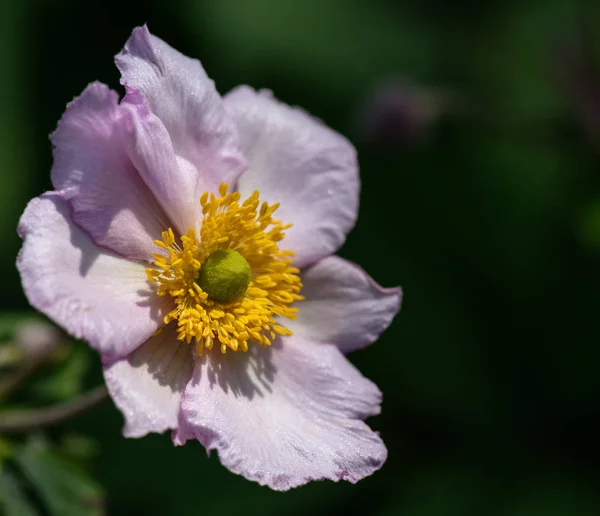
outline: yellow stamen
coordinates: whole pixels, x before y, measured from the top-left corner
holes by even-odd
[[[171,228],[163,232],[162,239],[154,243],[167,254],[154,254],[154,266],[147,269],[148,280],[157,283],[158,296],[172,296],[176,306],[164,319],[164,325],[176,320],[178,339],[191,344],[194,340],[197,356],[202,355],[205,350],[218,349],[224,354],[229,349],[233,351],[248,351],[248,342],[255,342],[264,347],[269,346],[276,335],[292,335],[275,317],[280,316],[295,320],[297,309],[288,305],[304,298],[299,293],[302,287],[298,269],[292,266],[293,251],[279,250],[278,244],[291,224],[284,225],[271,217],[279,204],[260,203],[258,190],[241,203],[239,192],[227,193],[228,185],[220,184],[218,197],[207,192],[200,197],[203,218],[199,236],[192,227],[186,235],[177,238]],[[220,250],[230,250],[240,254],[250,267],[251,279],[245,291],[237,298],[227,302],[211,299],[198,283],[202,266],[211,254]]]

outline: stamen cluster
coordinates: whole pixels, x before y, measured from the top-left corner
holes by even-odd
[[[277,323],[275,317],[280,316],[294,319],[297,309],[289,306],[304,297],[299,294],[302,287],[298,269],[292,265],[293,252],[279,249],[278,244],[291,224],[285,225],[272,217],[279,204],[260,203],[258,190],[240,204],[239,192],[227,193],[228,185],[220,184],[219,197],[205,192],[200,199],[203,215],[202,225],[198,236],[194,228],[189,229],[187,235],[177,237],[171,228],[162,233],[162,239],[154,241],[164,252],[154,255],[154,266],[147,269],[148,278],[158,285],[158,296],[172,296],[176,306],[164,319],[164,325],[176,321],[179,341],[195,342],[197,356],[217,345],[223,354],[229,349],[233,351],[248,351],[248,342],[253,341],[264,347],[269,346],[276,335],[291,335],[291,331]],[[241,254],[251,267],[251,279],[247,289],[238,299],[224,303],[210,298],[198,284],[198,277],[204,262],[211,253],[221,249],[231,249]]]

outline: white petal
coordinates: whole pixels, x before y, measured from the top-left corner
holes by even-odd
[[[72,222],[66,202],[59,194],[52,192],[32,200],[27,207],[19,223],[18,231],[24,242],[17,263],[25,293],[33,306],[44,313],[74,336],[85,340],[107,358],[123,357],[135,349],[153,334],[170,308],[170,301],[165,297],[159,298],[149,284],[145,271],[146,264],[128,260],[95,245],[84,231]]]
[[[125,359],[121,359],[104,367],[104,374],[109,392],[126,419],[126,424],[123,432],[126,437],[141,437],[150,432],[163,432],[176,427],[182,392],[192,376],[193,360],[189,345],[176,339],[176,324],[171,324],[157,335],[152,337]]]
[[[124,111],[118,104],[118,95],[103,84],[93,83],[86,88],[82,95],[69,104],[52,138],[54,146],[54,162],[52,170],[52,181],[55,188],[62,191],[72,210],[74,221],[86,230],[96,243],[113,250],[128,258],[150,260],[157,249],[153,242],[170,225],[164,213],[151,192],[134,167],[124,149],[125,126]]]
[[[350,364],[336,347],[289,337],[275,343],[272,347],[265,349],[255,346],[247,353],[209,354],[196,364],[193,377],[184,394],[179,427],[173,436],[178,445],[189,439],[198,439],[208,450],[216,449],[223,464],[232,471],[277,490],[284,490],[301,485],[311,480],[323,479],[357,481],[378,469],[385,460],[387,451],[379,436],[363,422],[364,418],[379,411],[380,393],[375,385],[365,378]]]
[[[297,335],[307,339],[336,344],[345,353],[364,347],[375,341],[388,326],[399,310],[403,292],[398,288],[383,289],[360,267],[336,256],[332,256],[322,260],[302,273],[303,288],[302,293],[306,299],[297,303],[298,312],[296,320],[285,320],[284,324]]]
[[[115,61],[122,74],[121,83],[127,86],[128,91],[139,90],[147,100],[151,111],[161,120],[169,134],[176,155],[197,171],[196,192],[181,192],[192,196],[198,201],[203,191],[216,191],[221,181],[233,185],[248,164],[239,150],[237,132],[233,121],[227,116],[220,96],[198,60],[185,56],[151,33],[144,26],[134,29],[122,52],[115,57]]]
[[[346,139],[300,109],[290,107],[277,101],[267,92],[257,92],[247,87],[239,87],[224,97],[226,108],[237,124],[243,150],[250,163],[250,168],[239,178],[238,189],[244,198],[258,189],[262,199],[271,203],[280,202],[281,206],[275,213],[276,218],[285,223],[294,223],[279,246],[283,249],[290,249],[296,253],[295,264],[302,267],[332,253],[341,246],[356,220],[358,209],[359,177],[355,149]]]

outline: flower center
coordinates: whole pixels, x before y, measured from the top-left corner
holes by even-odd
[[[245,259],[239,252],[229,249],[218,249],[210,254],[201,266],[197,280],[198,285],[209,297],[215,301],[226,303],[231,302],[238,298],[246,291],[251,279],[251,267]]]
[[[221,184],[218,197],[204,192],[200,200],[203,213],[202,225],[198,235],[194,228],[189,229],[187,234],[177,238],[171,228],[162,233],[162,240],[156,240],[155,244],[162,249],[164,253],[154,255],[154,266],[147,269],[148,279],[158,285],[157,295],[172,297],[176,307],[164,317],[164,325],[176,320],[179,341],[195,342],[197,356],[217,345],[223,354],[229,349],[233,351],[247,351],[249,342],[253,341],[264,347],[269,346],[276,335],[291,335],[291,331],[279,324],[275,318],[279,316],[294,319],[297,309],[289,306],[295,301],[304,299],[299,293],[302,287],[298,269],[292,266],[293,252],[279,250],[278,244],[291,224],[284,225],[272,217],[279,204],[259,203],[259,195],[257,191],[241,203],[239,192],[227,193],[228,185]]]

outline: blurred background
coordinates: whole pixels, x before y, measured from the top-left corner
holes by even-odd
[[[383,469],[356,485],[317,482],[284,494],[270,491],[228,472],[196,442],[175,449],[166,435],[129,441],[121,436],[122,417],[110,402],[46,433],[0,437],[0,514],[84,515],[309,514],[360,514],[418,516],[572,516],[600,514],[600,316],[600,3],[589,0],[392,1],[306,0],[301,2],[257,0],[184,1],[104,2],[21,0],[0,3],[0,214],[2,290],[0,336],[8,350],[28,309],[14,264],[20,243],[14,228],[28,200],[50,188],[51,147],[48,139],[65,107],[90,81],[99,80],[122,92],[112,58],[121,49],[134,26],[147,22],[152,32],[183,53],[200,59],[222,93],[241,83],[270,89],[284,102],[301,106],[352,140],[358,150],[362,177],[361,218],[339,254],[362,265],[382,286],[402,285],[405,294],[402,312],[376,344],[349,357],[384,392],[383,414],[368,421],[386,441],[390,455]],[[5,409],[58,403],[102,382],[98,357],[81,343],[69,343],[14,397],[5,402]]]

